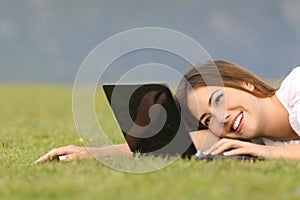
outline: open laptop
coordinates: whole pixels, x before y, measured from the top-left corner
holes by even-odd
[[[144,155],[161,156],[180,156],[183,158],[190,158],[194,155],[199,159],[204,159],[211,160],[215,158],[230,158],[225,156],[220,156],[204,155],[197,151],[188,132],[184,122],[181,118],[180,110],[173,97],[170,90],[166,84],[150,83],[152,84],[104,84],[103,89],[116,119],[128,145],[132,152]],[[233,158],[242,159],[249,159],[249,156],[236,156]]]

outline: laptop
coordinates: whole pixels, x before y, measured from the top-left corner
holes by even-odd
[[[166,84],[150,83],[148,84],[105,84],[102,86],[105,94],[118,124],[130,149],[134,154],[157,156],[180,156],[183,158],[191,158],[194,154],[197,159],[204,160],[202,159],[210,160],[217,158],[225,159],[224,158],[250,159],[250,156],[231,156],[231,157],[219,155],[220,156],[205,155],[196,150],[183,119],[181,118],[180,109],[175,100],[169,88]]]
[[[103,85],[103,89],[106,95],[108,101],[111,107],[115,117],[128,145],[132,152],[145,155],[162,156],[177,156],[179,155],[184,158],[189,158],[197,152],[182,119],[178,108],[168,86],[164,84],[122,84],[118,85],[110,84]]]

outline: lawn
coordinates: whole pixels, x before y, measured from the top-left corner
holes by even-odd
[[[300,199],[300,162],[294,161],[260,161],[254,162],[227,160],[210,162],[191,160],[178,160],[169,166],[157,171],[143,174],[133,174],[120,172],[112,169],[95,160],[87,160],[68,163],[60,163],[56,161],[38,165],[32,163],[38,158],[52,148],[69,144],[80,145],[79,136],[76,131],[72,113],[72,90],[71,86],[0,85],[0,143],[1,147],[0,162],[0,199],[129,199],[237,199]],[[111,126],[112,142],[121,142],[123,138],[116,128]],[[96,102],[101,106],[103,99]],[[138,158],[131,161],[138,163]],[[123,164],[129,164],[127,159]]]

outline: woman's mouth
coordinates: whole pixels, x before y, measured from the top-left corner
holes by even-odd
[[[241,126],[240,128],[243,117],[243,112],[241,112],[235,119],[233,122],[231,127],[232,131],[237,132],[239,132],[241,128]]]

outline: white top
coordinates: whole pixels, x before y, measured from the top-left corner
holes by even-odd
[[[280,102],[284,105],[289,114],[289,122],[293,130],[300,136],[300,67],[296,67],[283,81],[280,87],[276,92],[275,94],[278,98]],[[261,138],[262,142],[266,145],[272,146],[276,146],[292,144],[300,144],[300,140],[281,141],[277,141],[266,138]]]

